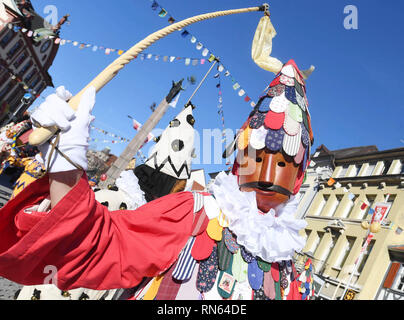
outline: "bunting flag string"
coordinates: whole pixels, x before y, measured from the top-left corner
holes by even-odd
[[[223,101],[222,93],[221,84],[220,74],[218,74],[214,77],[218,79],[218,83],[217,83],[216,87],[218,90],[218,114],[220,118],[222,126],[222,144],[223,142],[226,146],[226,135],[225,128],[226,130],[224,118]]]
[[[223,100],[221,84],[221,80],[220,73],[219,73],[214,76],[218,79],[218,82],[216,86],[217,89],[218,87],[218,115],[219,115],[222,126],[222,145],[223,143],[226,147],[227,146],[226,135],[226,129],[224,115],[223,104]],[[227,162],[226,165],[228,165],[231,163]]]
[[[102,140],[95,138],[90,138],[89,140],[93,142],[94,142],[98,143],[96,142],[103,143],[112,144],[127,143],[127,141],[122,141],[118,140],[120,141],[114,140],[104,140],[100,139]]]
[[[115,134],[110,132],[103,129],[98,128],[94,126],[90,126],[91,130],[94,130],[102,134],[115,138],[119,139],[117,140],[110,140],[94,138],[90,138],[89,140],[96,143],[99,142],[99,143],[116,144],[125,143],[129,143],[131,140],[128,139]],[[137,156],[142,159],[143,164],[147,159],[140,149],[139,150],[137,154]],[[134,119],[133,126],[136,131],[137,129],[135,128],[137,121],[136,123]],[[149,135],[148,139],[151,136]],[[154,138],[154,136],[151,137]]]
[[[186,29],[180,30],[181,36],[185,39],[189,38],[191,43],[194,44],[196,49],[202,53],[200,54],[208,60],[206,61],[212,62],[216,59],[216,55],[200,41]],[[246,92],[241,86],[239,82],[235,79],[227,68],[221,63],[219,63],[221,69],[220,73],[221,72],[225,71],[224,75],[232,81],[233,85],[233,89],[238,93],[239,97],[243,98],[244,102],[249,103],[251,107],[255,107],[256,103],[249,96]],[[158,14],[160,18],[168,17],[168,22],[171,24],[176,21],[172,15],[155,0],[149,0],[152,2],[151,6],[151,10],[159,12]]]
[[[102,134],[109,136],[113,138],[117,138],[117,140],[107,140],[91,139],[91,141],[96,142],[100,142],[107,143],[109,142],[114,144],[119,143],[127,143],[131,141],[131,140],[119,136],[115,134],[102,129],[98,128],[94,126],[91,126],[91,130],[94,130]]]
[[[69,40],[49,35],[43,35],[40,33],[34,32],[30,30],[27,33],[27,29],[15,26],[11,30],[18,31],[20,30],[25,33],[30,37],[41,36],[45,39],[56,39],[53,41],[61,46],[64,46],[69,44],[82,50],[85,49],[90,49],[94,52],[102,52],[108,55],[115,53],[121,55],[126,51],[122,49],[116,49],[104,46],[99,45],[95,45],[75,40]],[[195,66],[200,65],[204,65],[210,59],[203,58],[187,57],[168,55],[157,54],[144,52],[136,56],[135,59],[155,61],[172,62],[184,61],[185,65],[190,65]],[[11,26],[13,24],[8,24]]]

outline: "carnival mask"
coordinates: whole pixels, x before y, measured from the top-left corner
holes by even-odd
[[[313,142],[313,136],[307,102],[305,84],[302,75],[292,59],[286,64],[269,86],[266,95],[261,97],[247,121],[241,129],[233,144],[225,153],[226,157],[231,153],[231,149],[238,151],[232,173],[238,176],[240,189],[247,192],[256,191],[257,204],[259,209],[265,213],[288,200],[291,195],[297,194],[303,182],[305,172],[308,166],[310,155],[310,149]]]

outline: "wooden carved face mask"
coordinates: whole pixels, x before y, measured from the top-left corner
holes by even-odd
[[[272,208],[274,208],[288,200],[293,193],[300,166],[295,164],[292,158],[280,152],[272,152],[265,148],[261,150],[253,150],[246,148],[245,150],[238,153],[237,160],[239,164],[238,172],[240,189],[247,192],[256,191],[257,207],[266,214]]]

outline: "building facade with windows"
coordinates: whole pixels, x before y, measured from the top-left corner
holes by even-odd
[[[58,50],[59,45],[55,43],[54,39],[48,37],[57,37],[60,31],[61,23],[54,27],[49,25],[44,19],[35,12],[30,2],[26,0],[22,1],[14,0],[0,0],[0,6],[5,8],[0,16],[0,125],[3,126],[9,122],[11,116],[18,110],[17,116],[24,113],[38,96],[49,86],[53,86],[52,79],[48,72],[54,60]],[[30,93],[33,98],[27,103],[22,105],[21,100],[25,93]],[[44,39],[42,34],[46,34]]]
[[[391,261],[388,271],[385,276],[383,283],[380,288],[377,297],[378,300],[404,300],[404,245],[399,246],[392,246],[388,248],[390,261]]]
[[[302,252],[312,258],[316,276],[319,280],[316,289],[316,295],[318,299],[339,299],[344,294],[348,283],[355,294],[355,299],[368,300],[375,299],[379,289],[382,285],[387,271],[391,263],[389,256],[389,247],[404,244],[404,233],[400,231],[404,228],[404,148],[384,151],[378,151],[375,146],[354,148],[335,151],[330,163],[334,169],[331,176],[336,183],[328,184],[329,177],[318,181],[318,189],[304,214],[305,219],[308,223],[304,236],[308,239],[306,245]],[[381,228],[368,243],[367,247],[363,246],[367,237],[367,231],[362,226],[362,222],[371,218],[370,214],[378,203],[388,202],[391,206]],[[322,156],[324,150],[320,150],[313,158],[314,162]]]

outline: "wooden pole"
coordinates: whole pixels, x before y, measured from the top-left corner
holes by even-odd
[[[99,184],[99,187],[103,189],[107,188],[109,184],[114,184],[116,180],[120,175],[122,171],[126,169],[129,163],[138,152],[140,148],[144,143],[149,133],[154,129],[165,114],[168,109],[171,102],[179,93],[181,89],[181,85],[183,80],[177,83],[173,83],[173,86],[168,96],[163,99],[152,115],[146,122],[139,130],[139,131],[122,153],[119,158],[115,161],[107,172],[107,179]]]
[[[181,89],[181,84],[183,80],[178,83],[174,83],[169,95],[163,100],[152,115],[140,129],[138,133],[129,144],[128,146],[107,172],[107,179],[99,184],[100,188],[104,189],[113,184],[120,175],[122,171],[126,170],[129,163],[138,152],[142,146],[147,137],[151,132],[155,128],[166,112],[171,102],[180,91]],[[187,106],[200,88],[219,60],[216,58],[207,72],[185,105]]]

